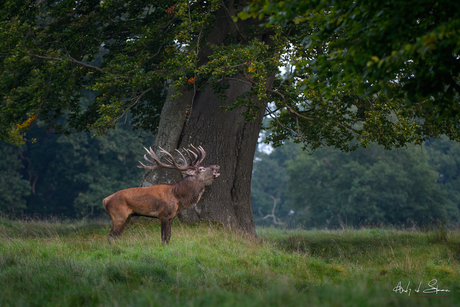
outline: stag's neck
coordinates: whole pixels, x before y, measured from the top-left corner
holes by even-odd
[[[194,205],[199,201],[205,189],[204,183],[199,182],[194,176],[189,176],[175,184],[172,191],[174,195],[179,202],[179,207],[180,205],[179,212]]]

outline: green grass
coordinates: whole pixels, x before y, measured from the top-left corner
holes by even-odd
[[[246,306],[404,306],[416,304],[420,306],[458,306],[460,300],[459,231],[448,231],[442,228],[424,232],[414,232],[391,229],[329,230],[282,230],[270,228],[258,228],[258,240],[245,237],[209,223],[190,225],[174,222],[171,243],[163,247],[160,243],[160,225],[143,219],[127,229],[120,240],[115,245],[109,245],[105,239],[110,226],[107,221],[89,222],[22,222],[0,219],[0,306]],[[434,277],[438,280],[440,289],[449,289],[449,293],[427,294],[413,292],[421,281],[423,290]],[[393,292],[399,281],[404,288],[411,281],[412,294]]]

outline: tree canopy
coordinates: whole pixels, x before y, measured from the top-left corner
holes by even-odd
[[[290,64],[296,67],[295,76],[308,75],[301,83],[314,88],[319,87],[327,95],[339,93],[345,89],[356,88],[361,96],[377,93],[382,93],[391,98],[402,98],[409,104],[424,103],[425,107],[430,108],[433,116],[447,116],[458,115],[460,87],[459,81],[460,71],[460,3],[453,1],[436,1],[432,0],[410,1],[370,1],[298,0],[288,1],[252,0],[251,5],[238,15],[244,19],[250,16],[262,18],[269,16],[266,25],[282,25],[288,28],[291,23],[300,24],[303,30],[294,34],[300,36],[299,47]],[[314,56],[310,55],[314,50]]]
[[[343,150],[349,150],[375,142],[388,148],[399,147],[411,142],[421,143],[428,138],[446,134],[452,139],[459,139],[457,110],[458,106],[458,10],[455,3],[423,1],[415,3],[402,1],[385,3],[342,1],[291,1],[287,2],[255,1],[244,10],[233,2],[211,1],[101,1],[84,0],[80,1],[7,1],[0,13],[1,116],[0,137],[10,142],[20,143],[25,132],[37,118],[57,132],[90,131],[102,133],[127,112],[131,112],[133,126],[155,132],[169,85],[175,85],[177,96],[184,90],[199,92],[209,83],[223,97],[236,74],[243,74],[251,89],[226,107],[232,109],[243,106],[245,120],[252,120],[267,100],[273,103],[266,108],[266,115],[272,117],[270,127],[273,131],[269,140],[276,146],[291,138],[314,149],[324,146],[334,146]],[[222,44],[213,44],[211,33],[216,11],[223,7],[230,17],[236,13],[252,25],[241,30],[235,20],[232,35]],[[89,105],[82,106],[78,99],[89,90],[97,94]],[[276,78],[271,89],[265,86],[266,79],[275,73]],[[270,43],[258,41],[258,36],[270,36]],[[262,22],[252,22],[251,16],[261,18]],[[199,60],[203,53],[207,61]],[[58,121],[65,114],[66,121]],[[261,23],[271,27],[259,27]]]
[[[164,84],[165,76],[183,78],[188,71],[178,69],[194,59],[183,52],[177,52],[181,47],[181,32],[197,31],[208,19],[204,13],[212,9],[212,3],[195,9],[194,16],[201,14],[199,22],[191,23],[181,17],[186,16],[187,6],[170,1],[155,2],[139,1],[7,1],[0,10],[0,44],[1,78],[0,88],[2,95],[0,135],[2,139],[17,141],[34,120],[43,119],[47,127],[52,127],[58,132],[85,131],[96,130],[101,133],[116,124],[117,120],[129,110],[133,115],[134,126],[154,131],[158,124],[159,113],[165,96]],[[84,89],[98,93],[91,103],[83,108],[78,99],[85,94]],[[67,114],[66,123],[57,124],[56,120]]]

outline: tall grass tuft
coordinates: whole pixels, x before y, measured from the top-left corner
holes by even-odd
[[[434,243],[447,243],[449,238],[449,232],[445,226],[443,222],[437,222],[428,232],[429,237],[431,242]]]

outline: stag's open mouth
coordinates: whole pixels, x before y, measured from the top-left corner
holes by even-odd
[[[214,173],[213,171],[214,179],[215,179],[219,177],[220,176],[219,169],[220,171],[220,166],[216,165],[214,167]]]

